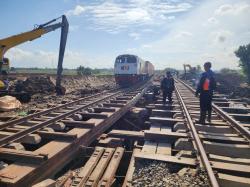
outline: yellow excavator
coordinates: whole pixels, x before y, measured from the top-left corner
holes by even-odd
[[[33,30],[12,36],[2,39],[0,39],[0,74],[2,75],[2,79],[0,82],[0,87],[2,86],[3,90],[8,88],[7,82],[3,79],[9,72],[10,68],[10,64],[9,59],[4,57],[4,55],[9,49],[26,42],[34,40],[40,37],[45,34],[55,30],[59,28],[61,28],[60,46],[59,51],[58,64],[57,69],[56,90],[57,94],[59,95],[64,94],[65,90],[61,85],[61,77],[63,69],[62,63],[63,64],[64,55],[67,39],[69,25],[67,19],[65,15],[63,15],[60,17],[52,20],[46,23],[39,25],[36,26]],[[62,20],[60,21],[57,20]]]

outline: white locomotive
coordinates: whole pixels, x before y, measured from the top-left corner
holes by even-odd
[[[114,71],[116,83],[122,86],[128,86],[151,77],[154,73],[154,66],[149,61],[145,61],[135,55],[123,54],[125,55],[120,55],[116,58],[114,67]]]

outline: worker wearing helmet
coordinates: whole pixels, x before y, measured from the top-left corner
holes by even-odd
[[[212,65],[211,62],[206,62],[204,65],[205,72],[203,73],[202,74],[199,82],[197,88],[196,92],[195,94],[197,98],[200,93],[200,118],[198,122],[197,123],[201,124],[205,124],[206,117],[206,113],[208,113],[208,117],[206,121],[211,122],[212,104],[213,91],[215,90],[216,86],[216,82],[215,80],[213,71],[211,69]]]
[[[170,72],[167,72],[166,75],[161,82],[161,88],[163,95],[163,104],[166,104],[166,99],[168,96],[168,100],[171,104],[172,102],[172,94],[174,90],[174,80]]]

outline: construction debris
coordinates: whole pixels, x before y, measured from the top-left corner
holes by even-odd
[[[55,91],[55,85],[51,80],[49,76],[37,76],[35,77],[30,77],[23,81],[22,80],[18,80],[15,84],[14,87],[15,91],[19,92],[24,91],[29,93],[33,95],[33,94],[40,93],[54,93]]]

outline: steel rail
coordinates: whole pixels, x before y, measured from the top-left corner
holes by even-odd
[[[25,122],[30,119],[41,116],[41,115],[45,115],[51,113],[49,112],[54,112],[56,110],[60,109],[76,104],[84,101],[88,99],[94,98],[101,95],[109,93],[116,90],[116,89],[113,90],[104,92],[96,94],[79,99],[78,100],[63,104],[64,105],[59,105],[46,110],[35,113],[19,119],[12,120],[8,122],[6,122],[2,124],[0,124],[0,130],[1,130],[9,126],[19,124],[23,122]]]
[[[195,144],[198,150],[198,155],[199,153],[202,162],[207,172],[210,182],[212,186],[213,187],[219,187],[219,185],[212,168],[211,166],[205,150],[203,146],[200,138],[198,134],[194,124],[189,113],[187,108],[177,87],[175,85],[175,91],[176,89],[177,96],[183,108],[184,113],[187,119],[188,125],[194,139]]]
[[[230,122],[229,124],[236,129],[249,140],[250,140],[250,131],[247,130],[244,126],[240,125],[240,123],[234,119],[229,115],[221,109],[216,105],[213,103],[212,102],[212,107],[217,114],[224,119],[229,122]],[[177,81],[181,82],[184,85],[191,91],[194,93],[195,93],[195,91],[192,87],[181,80],[178,79]]]
[[[129,98],[127,103],[118,110],[117,110],[110,116],[102,121],[97,123],[92,129],[83,132],[87,133],[82,134],[78,137],[72,142],[67,142],[67,145],[61,145],[59,149],[54,153],[53,151],[53,156],[48,158],[47,160],[37,165],[32,165],[33,169],[31,170],[24,170],[24,173],[20,172],[17,172],[17,176],[14,178],[9,178],[9,172],[12,177],[12,173],[16,171],[22,171],[23,167],[29,166],[31,164],[25,165],[26,164],[19,165],[15,168],[11,168],[2,174],[0,181],[0,185],[9,186],[7,185],[14,186],[29,186],[29,185],[40,181],[53,175],[59,171],[74,158],[79,151],[79,147],[80,145],[84,146],[88,146],[98,137],[109,128],[123,116],[128,112],[130,108],[136,104],[139,100],[146,92],[150,84],[146,83],[141,86],[140,85],[127,89],[120,94],[117,94],[118,98],[121,94],[123,96],[130,95],[131,97]],[[54,148],[46,144],[45,143],[45,147],[48,152]],[[16,163],[20,163],[19,159]],[[114,97],[112,95],[111,99]],[[47,150],[47,145],[49,149]]]
[[[7,144],[17,140],[24,137],[25,136],[30,133],[36,132],[38,130],[54,123],[55,122],[65,118],[73,114],[82,109],[87,108],[107,99],[123,93],[130,92],[134,90],[140,89],[142,86],[137,84],[133,86],[134,87],[124,89],[120,89],[116,92],[115,93],[109,92],[104,92],[109,95],[104,97],[93,101],[94,102],[89,103],[77,108],[70,111],[57,116],[51,119],[49,119],[45,121],[35,125],[31,127],[18,132],[12,135],[0,139],[0,146],[3,146]],[[19,124],[20,122],[24,122],[30,119],[34,118],[34,117],[38,113],[34,113],[36,114],[32,115],[19,119],[8,122],[4,124],[3,125],[9,124],[7,126]],[[74,104],[87,99],[87,98],[82,98],[82,99],[52,108],[53,109],[60,109],[66,106]],[[102,93],[92,96],[87,97],[90,98],[96,97],[98,95],[102,95],[105,93]],[[38,116],[39,116],[45,111],[41,111]],[[148,84],[147,82],[144,86],[145,86],[149,85]],[[49,108],[49,112],[52,112],[51,111]],[[47,110],[46,115],[48,112],[48,111]]]
[[[55,122],[65,118],[77,112],[78,111],[91,106],[102,101],[120,94],[124,92],[121,91],[119,91],[115,93],[96,100],[91,103],[87,104],[72,110],[68,112],[62,114],[53,118],[40,123],[35,125],[31,127],[18,132],[12,135],[4,137],[5,138],[0,139],[0,146],[3,146],[7,144],[17,140],[25,136],[30,133],[32,133],[42,128],[46,127],[51,124]]]

